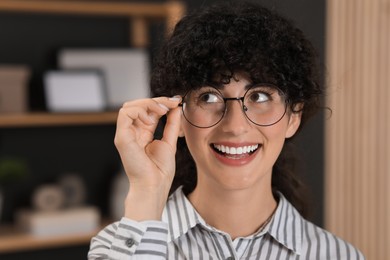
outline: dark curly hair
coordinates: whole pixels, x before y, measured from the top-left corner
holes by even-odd
[[[188,90],[200,87],[211,83],[226,84],[238,73],[244,73],[253,83],[271,83],[279,87],[286,95],[291,111],[295,111],[296,104],[303,102],[301,127],[320,107],[320,96],[323,92],[319,78],[317,56],[311,44],[304,36],[301,30],[295,27],[292,22],[284,18],[275,12],[256,4],[239,2],[218,4],[184,17],[179,21],[171,35],[166,42],[154,63],[154,69],[152,73],[151,86],[153,96],[163,96],[184,95]],[[287,142],[274,167],[272,181],[273,189],[282,192],[294,205],[297,209],[304,213],[304,208],[299,190],[302,185],[294,176],[289,166],[293,163]],[[177,170],[172,189],[180,185],[184,185],[184,190],[187,194],[192,191],[196,184],[196,168],[184,140],[180,139],[178,144],[177,161]]]

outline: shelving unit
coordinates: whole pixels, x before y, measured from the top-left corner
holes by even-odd
[[[0,0],[0,12],[13,12],[24,13],[77,15],[128,17],[130,24],[130,38],[129,43],[135,47],[143,47],[147,46],[149,42],[148,35],[148,21],[159,19],[165,23],[167,33],[172,29],[174,25],[183,15],[185,11],[185,7],[182,2],[173,0],[162,3],[131,3],[115,1],[64,1],[53,0],[49,1],[29,0]],[[11,115],[0,115],[0,127],[20,127],[60,125],[74,125],[97,124],[114,123],[116,119],[116,112],[104,112],[106,113],[80,114],[56,114],[34,113]]]
[[[35,0],[0,0],[0,12],[28,13],[43,14],[76,15],[127,17],[130,23],[129,44],[135,47],[144,47],[148,45],[148,24],[150,21],[161,20],[166,26],[167,34],[171,31],[174,25],[185,13],[185,7],[182,2],[173,0],[161,3],[134,3],[118,1],[101,1],[53,0],[49,1]],[[105,113],[83,114],[58,114],[30,113],[14,115],[0,115],[0,127],[21,127],[44,126],[100,124],[114,123],[116,119],[116,112],[103,112]]]
[[[34,0],[0,0],[0,13],[22,13],[35,14],[68,15],[98,16],[109,17],[123,17],[129,19],[129,45],[135,47],[146,47],[149,42],[148,31],[150,22],[160,21],[165,24],[167,34],[171,31],[174,25],[185,13],[185,7],[183,3],[179,1],[171,0],[161,3],[141,3],[117,1],[111,0],[103,1],[85,0],[81,1],[75,0],[52,0],[48,1]],[[49,127],[53,126],[115,124],[117,116],[117,111],[108,111],[110,112],[92,113],[57,113],[35,112],[20,114],[0,114],[0,128],[17,128],[40,127]],[[98,230],[89,234],[84,234],[39,238],[30,235],[19,231],[12,226],[0,226],[0,254],[9,253],[16,253],[22,251],[43,249],[67,246],[88,244],[91,238]]]
[[[10,114],[0,115],[0,127],[2,128],[19,127],[31,127],[54,126],[82,125],[112,124],[116,123],[117,116],[117,112],[88,113],[74,113],[70,114],[50,113],[41,112],[41,113]]]

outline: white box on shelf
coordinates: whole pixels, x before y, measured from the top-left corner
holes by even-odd
[[[34,236],[43,237],[50,236],[67,235],[84,234],[96,231],[99,227],[101,218],[98,209],[95,207],[90,206],[90,207],[85,206],[85,207],[74,208],[51,211],[38,211],[26,209],[19,210],[16,215],[16,222],[18,227],[23,230]]]
[[[146,50],[142,49],[65,49],[59,52],[59,67],[63,69],[98,69],[102,70],[105,76],[107,87],[107,100],[109,108],[116,109],[122,106],[125,101],[141,98],[145,98],[150,96],[149,77],[149,70],[150,62]]]
[[[104,87],[104,82],[102,74],[97,71],[73,71],[49,71],[44,74],[44,86],[47,106],[50,112],[96,112],[106,110],[107,105]]]

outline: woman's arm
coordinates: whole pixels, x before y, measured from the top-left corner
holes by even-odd
[[[130,184],[128,193],[124,203],[125,213],[121,221],[108,226],[92,239],[88,259],[129,259],[133,258],[140,259],[165,259],[167,251],[168,231],[166,223],[161,222],[162,213],[166,203],[175,172],[175,161],[176,145],[180,127],[181,113],[179,106],[180,98],[159,97],[159,98],[137,100],[125,103],[118,113],[117,128],[115,138],[115,144],[121,157],[122,163]],[[167,121],[161,140],[154,140],[154,133],[160,118],[167,114]]]
[[[158,97],[160,98],[137,100],[126,103],[121,109],[118,116],[115,140],[115,144],[118,150],[126,173],[130,183],[130,189],[125,201],[125,217],[136,221],[153,220],[160,220],[169,192],[175,172],[175,161],[176,145],[179,133],[181,116],[181,111],[178,105],[181,98],[176,98]],[[167,122],[161,140],[153,140],[154,134],[159,120],[163,115],[167,115]]]

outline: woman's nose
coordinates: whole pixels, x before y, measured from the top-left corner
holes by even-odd
[[[243,109],[243,105],[241,100],[237,99],[238,100],[228,100],[226,103],[226,109],[224,117],[220,123],[221,123],[222,131],[231,133],[235,135],[239,135],[247,132],[250,126],[250,123],[247,118],[245,114]]]

